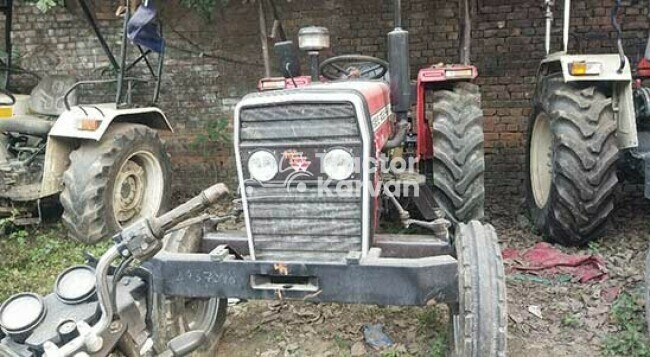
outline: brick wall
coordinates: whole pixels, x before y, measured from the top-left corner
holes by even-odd
[[[179,193],[192,192],[215,181],[235,182],[231,145],[216,144],[194,145],[195,137],[205,132],[209,122],[223,118],[230,119],[238,98],[254,89],[258,78],[263,74],[256,5],[235,2],[214,14],[212,21],[208,22],[171,1],[166,1],[162,11],[169,47],[161,104],[178,131],[167,138],[175,169],[175,188]],[[488,193],[490,197],[516,197],[522,190],[524,158],[524,137],[537,64],[544,54],[544,18],[541,0],[476,0],[473,26],[472,59],[479,69],[485,119]],[[43,15],[30,5],[16,5],[13,37],[21,66],[39,73],[69,73],[81,78],[98,77],[108,63],[86,24],[78,17],[61,8]],[[300,26],[317,25],[329,27],[332,35],[332,48],[325,56],[340,54],[359,53],[386,58],[385,34],[392,28],[392,0],[349,1],[337,0],[295,0],[287,2],[277,0],[286,31],[294,39]],[[458,1],[424,0],[404,0],[405,26],[410,30],[412,75],[421,67],[434,63],[458,61]],[[614,37],[608,17],[612,0],[574,0],[572,25],[576,36],[571,39],[571,50],[601,53],[614,51]],[[639,54],[647,33],[647,11],[643,5],[627,5],[621,17],[628,54],[633,60]],[[120,22],[111,16],[110,6],[100,9],[100,26],[116,50]],[[561,4],[557,10],[555,50],[560,43]]]

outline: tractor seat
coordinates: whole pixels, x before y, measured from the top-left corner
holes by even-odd
[[[0,132],[9,132],[44,137],[48,135],[55,122],[54,119],[65,111],[64,97],[66,92],[77,82],[74,77],[58,75],[44,77],[32,91],[29,97],[28,110],[18,105],[14,105],[14,115],[10,118],[4,119],[0,119]],[[71,105],[76,105],[77,101],[77,96],[74,91],[69,97],[69,101]]]

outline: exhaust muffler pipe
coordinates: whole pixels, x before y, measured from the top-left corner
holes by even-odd
[[[388,33],[388,54],[390,78],[390,92],[391,108],[397,118],[396,131],[392,138],[387,142],[384,148],[389,149],[396,147],[402,144],[407,133],[408,127],[408,111],[411,105],[411,90],[410,75],[409,52],[409,40],[408,31],[402,29],[401,6],[401,0],[394,0],[394,18],[395,26],[394,30]]]

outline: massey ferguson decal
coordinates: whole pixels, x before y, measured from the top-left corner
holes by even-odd
[[[305,156],[303,152],[299,152],[293,149],[283,151],[282,156],[281,169],[282,171],[284,168],[282,162],[287,162],[290,167],[296,172],[307,172],[310,165],[311,165],[311,161]]]
[[[385,122],[388,120],[391,109],[390,105],[387,105],[374,114],[371,119],[373,129],[375,129],[375,130]]]
[[[378,159],[381,151],[383,147],[388,140],[391,135],[391,125],[389,125],[389,121],[391,109],[391,105],[387,105],[374,114],[371,118],[374,134],[375,140],[375,147],[376,153],[375,158]]]

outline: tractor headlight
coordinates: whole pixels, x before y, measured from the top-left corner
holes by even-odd
[[[252,178],[257,180],[261,182],[265,182],[270,180],[275,177],[278,171],[278,164],[276,159],[274,155],[267,151],[258,151],[251,155],[248,161],[248,170]]]
[[[569,73],[573,76],[583,76],[600,75],[602,68],[602,64],[598,62],[587,62],[581,61],[579,62],[573,62],[569,63]]]
[[[322,164],[323,171],[331,178],[335,180],[343,180],[349,178],[353,174],[355,166],[354,159],[350,153],[342,149],[333,149],[326,154],[323,159]]]

